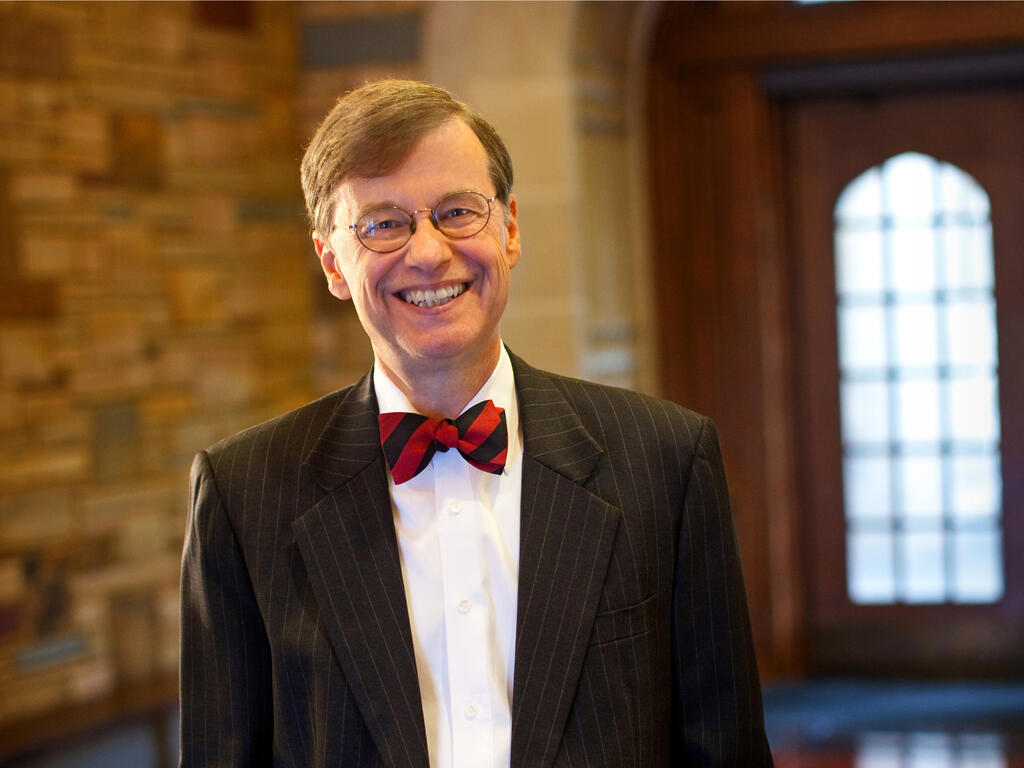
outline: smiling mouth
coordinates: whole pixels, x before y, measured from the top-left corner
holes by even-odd
[[[451,285],[435,290],[430,289],[403,291],[399,294],[402,299],[408,303],[413,304],[419,307],[428,308],[446,304],[464,292],[467,287],[467,283],[460,283],[455,285]]]

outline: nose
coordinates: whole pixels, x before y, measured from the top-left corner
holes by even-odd
[[[451,257],[448,238],[437,229],[430,217],[430,209],[424,209],[413,212],[415,226],[406,247],[405,261],[409,265],[425,271],[432,271],[448,261]],[[415,220],[420,213],[426,214],[425,219]]]

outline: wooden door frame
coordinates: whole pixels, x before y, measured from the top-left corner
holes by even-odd
[[[1024,273],[1013,247],[1024,237],[1024,223],[1014,214],[1021,204],[1020,186],[1006,187],[1006,166],[1021,167],[1024,157],[1015,133],[1024,116],[1024,88],[902,94],[894,98],[857,98],[815,99],[794,106],[789,115],[788,144],[793,161],[793,216],[793,256],[797,260],[796,305],[803,320],[793,329],[800,353],[795,368],[810,419],[806,432],[814,435],[814,472],[805,473],[801,486],[806,507],[818,511],[802,524],[807,574],[818,576],[807,584],[809,626],[808,669],[863,674],[994,676],[1024,673],[1024,662],[1019,651],[1024,643],[1024,573],[1020,559],[1013,557],[1012,544],[1024,540],[1019,513],[1024,507],[1020,481],[1010,468],[1021,464],[1024,445],[1018,425],[1024,412],[1019,393],[1024,391],[1024,339],[1019,332],[1024,324],[1012,298],[1024,293]],[[998,316],[1004,493],[1004,569],[1007,591],[1003,599],[992,604],[856,605],[848,597],[845,578],[846,528],[842,513],[843,479],[838,394],[839,384],[834,258],[821,258],[833,253],[832,207],[848,181],[909,147],[952,164],[971,175],[991,195]],[[973,118],[979,113],[991,116],[984,124]],[[835,147],[851,147],[839,155]]]
[[[728,470],[759,658],[764,678],[801,676],[808,672],[804,621],[805,548],[801,546],[802,523],[809,511],[798,465],[802,416],[793,369],[791,262],[786,212],[780,100],[809,86],[838,95],[876,84],[881,70],[896,88],[948,80],[992,81],[1014,76],[1024,50],[1024,4],[1017,2],[849,3],[802,6],[783,2],[664,3],[651,45],[647,76],[647,138],[651,212],[651,258],[662,393],[712,416],[719,426]],[[894,77],[894,73],[918,72],[914,83]]]

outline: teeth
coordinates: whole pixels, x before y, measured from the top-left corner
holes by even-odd
[[[437,306],[448,302],[466,290],[466,283],[461,283],[457,285],[451,285],[435,290],[430,289],[405,291],[401,295],[406,302],[427,308]]]

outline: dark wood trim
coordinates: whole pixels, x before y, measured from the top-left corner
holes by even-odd
[[[760,80],[766,93],[773,98],[787,98],[826,95],[838,93],[881,94],[904,91],[944,90],[953,87],[959,88],[976,85],[1000,85],[1024,82],[1024,46],[1007,50],[938,55],[923,55],[882,59],[858,59],[835,62],[776,66],[763,69]]]
[[[1024,43],[1024,3],[1015,1],[979,2],[882,2],[808,5],[770,0],[766,2],[702,2],[666,4],[654,50],[657,61],[677,68],[760,67],[776,62],[853,57],[867,57],[1012,46]]]
[[[792,210],[801,223],[793,227],[798,296],[795,333],[800,401],[806,405],[806,428],[799,451],[803,465],[815,468],[801,479],[809,631],[807,671],[828,674],[902,673],[924,675],[994,676],[1024,673],[1024,660],[1018,652],[1024,642],[1024,572],[1015,553],[1024,539],[1020,521],[1024,503],[1018,468],[1024,449],[1024,364],[1024,315],[1019,297],[1024,294],[1024,270],[1015,255],[1024,233],[1024,224],[1017,213],[1023,204],[1018,175],[1009,169],[1024,167],[1024,147],[1016,140],[1017,128],[1024,120],[1024,89],[975,91],[916,95],[887,100],[834,99],[805,102],[790,109],[789,132]],[[832,207],[846,182],[894,154],[911,148],[950,162],[974,176],[991,197],[998,314],[1004,498],[1003,512],[1005,599],[984,605],[855,605],[847,598],[845,579],[845,527],[842,510],[842,460],[840,447],[832,227]]]

